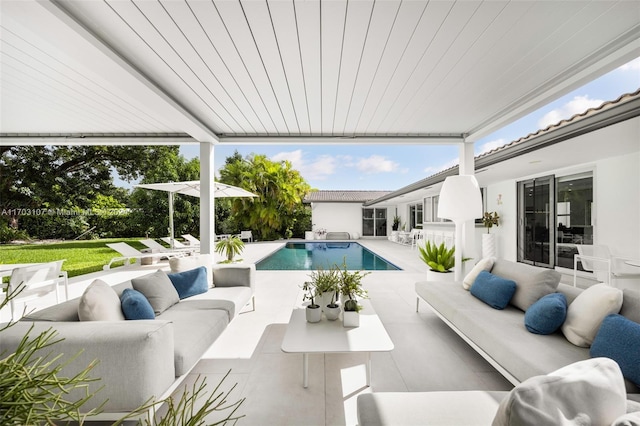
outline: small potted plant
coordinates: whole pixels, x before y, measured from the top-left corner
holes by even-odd
[[[449,249],[445,246],[444,242],[437,246],[429,240],[424,246],[418,246],[420,259],[429,267],[427,274],[427,280],[438,281],[444,281],[452,280],[454,275],[451,270],[455,265],[455,246]]]
[[[392,230],[397,232],[400,225],[400,217],[396,215],[393,219]]]
[[[490,231],[493,226],[499,226],[499,220],[500,218],[497,212],[485,212],[482,219],[483,224],[487,229],[487,233],[482,235],[482,250],[483,258],[496,256],[496,241],[495,234],[490,234]]]
[[[310,302],[306,309],[306,320],[311,323],[315,323],[321,321],[322,311],[319,305],[315,303],[316,289],[312,282],[305,282],[301,288],[306,292],[303,298],[303,301],[309,300]]]
[[[346,266],[346,262],[343,262],[343,268],[340,272],[340,292],[344,299],[343,325],[346,327],[359,327],[359,312],[362,308],[357,299],[358,297],[363,298],[368,297],[368,293],[362,286],[362,279],[371,272],[357,271],[349,272]]]
[[[340,306],[337,303],[337,295],[339,292],[340,276],[337,268],[335,265],[327,270],[320,267],[310,275],[311,281],[315,288],[315,293],[322,310],[328,318],[326,319],[334,320],[338,318],[340,310]]]
[[[223,254],[227,259],[218,263],[233,263],[235,255],[240,255],[244,248],[244,242],[237,236],[231,236],[221,240],[216,243],[215,248],[215,253]],[[237,261],[241,261],[241,259]]]

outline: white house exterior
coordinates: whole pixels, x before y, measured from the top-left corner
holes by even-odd
[[[331,232],[348,232],[353,240],[362,237],[372,237],[363,224],[363,203],[388,195],[391,191],[316,191],[312,192],[305,197],[304,202],[311,204],[314,238],[321,238],[322,231]],[[386,224],[389,220],[384,208],[385,218],[375,218],[373,222],[385,223],[384,230],[386,231]],[[382,235],[378,237],[386,237],[386,232]]]
[[[590,244],[607,245],[614,255],[640,259],[640,91],[602,105],[475,158],[475,173],[483,193],[484,211],[497,212],[500,217],[499,226],[491,229],[497,241],[497,257],[553,267],[568,275],[573,273],[573,256],[576,244]],[[431,236],[453,236],[453,224],[437,219],[437,199],[442,183],[447,176],[458,174],[457,166],[363,204],[362,208],[387,209],[389,234],[393,215],[397,212],[403,225],[413,223]],[[342,203],[332,203],[314,211],[314,223],[329,228],[348,224],[356,229],[362,218],[361,209]],[[546,201],[533,213],[528,213],[524,195],[531,185],[545,186],[537,182],[548,182],[552,202]],[[465,247],[463,256],[475,258],[482,256],[482,234],[488,232],[479,221],[471,232],[473,245]],[[530,230],[525,229],[531,215],[545,219],[542,227],[550,232],[537,242],[527,235]],[[572,197],[573,184],[584,184],[590,187],[583,191],[587,199],[564,201],[555,197]],[[537,258],[536,251],[549,253]],[[591,274],[581,273],[586,278]]]

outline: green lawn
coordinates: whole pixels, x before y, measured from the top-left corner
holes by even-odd
[[[0,245],[0,263],[4,264],[21,263],[34,263],[47,262],[65,259],[62,269],[68,272],[69,277],[85,274],[102,270],[111,258],[120,256],[120,254],[106,246],[106,243],[123,241],[140,250],[146,247],[139,242],[140,238],[109,239],[78,241],[69,241],[46,244],[18,244]],[[113,265],[120,266],[121,262]]]

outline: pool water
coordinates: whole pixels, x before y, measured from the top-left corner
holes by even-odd
[[[335,264],[341,268],[345,259],[348,270],[401,270],[399,268],[357,243],[353,242],[326,241],[324,242],[290,242],[280,249],[260,261],[256,265],[256,270],[315,270],[319,268],[327,269]]]

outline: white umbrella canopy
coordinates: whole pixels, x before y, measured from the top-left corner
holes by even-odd
[[[169,236],[171,240],[171,245],[173,249],[174,228],[173,221],[173,194],[183,194],[196,197],[200,197],[200,181],[186,181],[182,182],[172,182],[148,184],[140,184],[135,186],[138,188],[157,190],[168,192],[169,200]],[[235,197],[257,197],[257,195],[238,187],[217,182],[214,182],[215,187],[214,192],[214,198]]]

